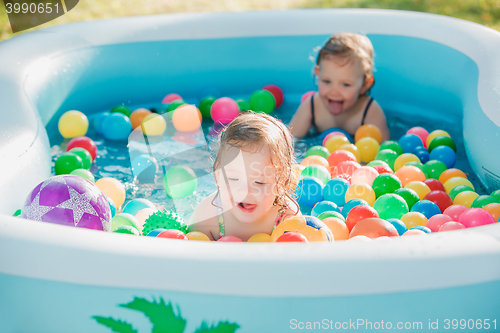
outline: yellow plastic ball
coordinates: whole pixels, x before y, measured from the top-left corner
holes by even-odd
[[[351,185],[346,192],[345,197],[345,202],[347,202],[353,199],[362,199],[366,201],[372,207],[376,199],[376,196],[374,191],[371,186],[365,183],[357,183],[352,185]]]
[[[453,204],[457,204],[462,205],[468,208],[470,208],[472,204],[472,203],[479,195],[478,193],[471,191],[463,191],[456,195],[453,201]]]
[[[158,136],[163,134],[165,130],[167,125],[165,120],[161,115],[154,113],[147,115],[143,120],[141,127],[143,134],[147,135],[148,136]]]
[[[433,139],[437,137],[438,136],[446,136],[450,137],[450,136],[446,131],[442,130],[436,130],[432,132],[428,135],[428,136],[426,140],[426,147],[430,147],[429,146]]]
[[[337,150],[342,146],[350,143],[348,139],[345,136],[341,135],[337,135],[330,137],[325,144],[325,148],[327,148],[328,149],[330,153],[332,153]]]
[[[85,135],[88,129],[89,124],[87,116],[83,113],[79,111],[73,110],[64,113],[59,120],[58,124],[58,128],[61,135],[65,138],[72,138],[81,136]]]
[[[95,185],[100,189],[103,194],[111,198],[115,204],[117,208],[121,206],[124,202],[126,197],[126,193],[124,185],[121,182],[114,178],[109,177],[105,177],[96,181]]]
[[[264,233],[259,233],[250,237],[247,242],[272,242],[272,236]]]
[[[324,241],[331,242],[334,240],[333,235],[329,228],[320,221],[319,220],[315,222],[315,226],[321,226],[318,228],[308,225],[308,223],[305,216],[295,216],[285,220],[278,225],[273,231],[271,235],[272,237],[272,241],[275,242],[282,234],[286,232],[291,231],[297,232],[303,235],[307,238],[309,242],[319,242]],[[322,226],[318,224],[321,222]]]
[[[446,193],[448,193],[454,188],[457,186],[461,185],[465,185],[470,187],[474,190],[475,190],[474,186],[472,184],[468,179],[461,177],[454,177],[449,179],[443,184],[445,189]]]
[[[187,236],[188,240],[202,241],[210,241],[209,237],[203,233],[202,232],[194,231],[187,234],[186,233],[186,238]]]
[[[358,163],[360,163],[361,159],[361,156],[359,151],[356,145],[352,144],[347,144],[340,147],[339,150],[346,150],[351,152],[356,158]]]
[[[379,144],[382,142],[382,134],[380,130],[377,126],[370,124],[366,124],[361,126],[356,130],[355,135],[355,142],[357,142],[362,138],[367,137],[371,137],[375,139]]]
[[[419,212],[409,212],[402,216],[400,220],[405,224],[408,229],[409,229],[416,226],[426,226],[428,220],[425,215]]]
[[[424,198],[427,194],[431,192],[431,190],[428,185],[421,181],[411,181],[404,186],[404,188],[408,188],[414,190],[418,195],[420,200],[424,199]]]
[[[397,157],[394,164],[394,171],[396,171],[408,163],[413,161],[418,162],[420,162],[420,160],[416,155],[409,153],[404,153]]]
[[[357,147],[360,154],[360,159],[362,163],[368,163],[374,160],[375,159],[377,154],[380,147],[380,145],[376,139],[369,137],[364,137],[366,138],[362,138],[355,143],[356,147]]]

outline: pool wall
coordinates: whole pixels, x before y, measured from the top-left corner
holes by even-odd
[[[500,231],[497,225],[387,242],[320,244],[226,244],[168,241],[69,228],[10,217],[35,185],[50,175],[50,147],[45,128],[53,130],[61,113],[74,108],[89,114],[120,104],[138,105],[160,99],[167,93],[175,91],[194,103],[206,88],[215,87],[224,95],[237,95],[273,83],[282,87],[288,100],[297,101],[302,93],[315,88],[311,76],[312,63],[308,58],[313,48],[322,44],[330,34],[342,31],[362,32],[371,38],[376,52],[376,83],[372,94],[386,111],[410,117],[435,119],[436,127],[460,126],[470,164],[489,191],[499,188],[500,165],[494,157],[500,145],[499,70],[500,33],[473,23],[437,15],[385,10],[297,10],[261,12],[166,15],[75,23],[22,34],[0,44],[0,111],[6,121],[0,123],[1,188],[0,215],[0,323],[3,332],[110,332],[92,316],[120,318],[147,332],[151,325],[145,317],[121,305],[130,303],[135,297],[173,303],[188,321],[185,332],[194,331],[204,319],[209,323],[228,320],[242,327],[237,332],[278,332],[300,329],[298,322],[321,322],[326,319],[342,323],[361,319],[373,322],[422,322],[424,329],[436,320],[442,329],[446,319],[500,320],[498,316],[500,283]],[[360,330],[370,331],[374,328],[360,326]]]

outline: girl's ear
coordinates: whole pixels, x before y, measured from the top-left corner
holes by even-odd
[[[363,94],[367,92],[373,86],[374,82],[374,77],[370,77],[366,78],[362,88],[361,90],[361,94]]]
[[[314,70],[315,74],[315,75],[319,75],[319,67],[320,66],[316,65]]]

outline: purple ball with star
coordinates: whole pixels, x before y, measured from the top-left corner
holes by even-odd
[[[36,186],[29,194],[21,210],[21,217],[32,220],[90,229],[109,231],[111,224],[111,213],[109,204],[105,196],[99,189],[99,188],[85,178],[73,175],[59,175],[47,179]]]

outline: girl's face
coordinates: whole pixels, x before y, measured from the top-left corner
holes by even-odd
[[[330,59],[326,58],[321,60],[316,70],[318,77],[318,90],[321,100],[331,115],[338,115],[352,107],[357,101],[360,95],[365,92],[369,87],[369,82],[365,81],[365,76],[359,61],[349,61],[345,63],[340,63],[334,59]]]
[[[276,174],[275,170],[270,161],[270,154],[266,148],[253,152],[248,152],[235,147],[227,148],[224,158],[221,161],[221,167],[216,172],[217,183],[220,189],[221,200],[221,204],[224,211],[230,211],[241,223],[251,223],[263,217],[272,207],[277,194]]]

